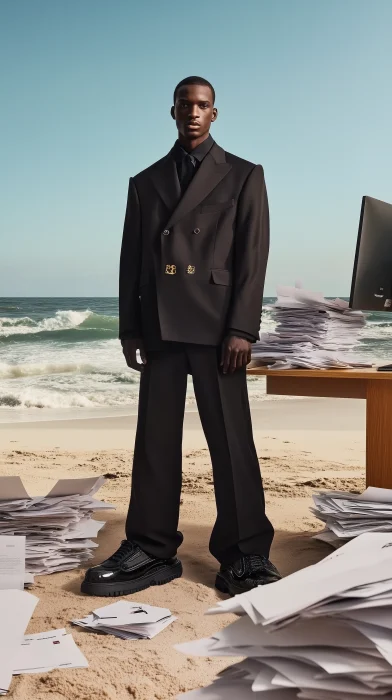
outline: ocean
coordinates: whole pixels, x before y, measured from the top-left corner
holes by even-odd
[[[139,375],[126,366],[118,337],[118,298],[0,298],[0,422],[85,417],[92,415],[116,415],[137,411]],[[392,361],[392,314],[368,314],[358,351],[373,361]],[[261,378],[249,377],[248,383],[251,402],[265,401],[265,381]],[[273,330],[274,324],[268,308],[263,313],[262,330]],[[195,406],[191,379],[188,381],[187,406]],[[264,302],[266,307],[275,301],[270,296]]]

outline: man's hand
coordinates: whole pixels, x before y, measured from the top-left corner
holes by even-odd
[[[221,364],[224,374],[228,373],[233,373],[235,370],[245,366],[251,361],[251,343],[245,339],[234,336],[228,336],[224,341],[222,347]]]
[[[138,338],[139,339],[125,339],[121,341],[122,345],[123,352],[128,366],[133,369],[137,371],[142,371],[143,367],[147,362],[144,346],[142,339]],[[143,364],[138,363],[136,355],[138,349],[139,350],[141,358]]]

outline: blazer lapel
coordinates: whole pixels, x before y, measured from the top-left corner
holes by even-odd
[[[172,212],[176,207],[181,197],[181,190],[175,162],[171,151],[157,166],[157,167],[150,172],[150,176],[157,190],[169,211]]]
[[[217,144],[214,144],[210,151],[205,157],[187,189],[175,208],[167,224],[168,229],[180,220],[184,216],[198,206],[219,183],[227,174],[231,170],[231,166],[226,162],[225,153]]]

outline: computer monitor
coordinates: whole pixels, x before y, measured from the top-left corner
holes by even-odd
[[[376,311],[385,312],[392,311],[392,204],[381,201],[368,196],[363,196],[362,203],[350,298],[350,308],[366,311]]]
[[[368,196],[363,196],[362,203],[356,251],[354,265],[349,308],[366,311],[388,312],[392,311],[392,204],[387,203]],[[378,368],[379,370],[392,371],[392,365],[388,364]]]

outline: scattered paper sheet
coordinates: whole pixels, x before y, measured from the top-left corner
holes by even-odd
[[[101,476],[99,477],[91,477],[76,479],[60,479],[47,495],[47,498],[78,495],[82,496],[86,495],[91,496],[97,492],[105,482],[105,477]]]
[[[129,601],[122,600],[95,610],[92,614],[82,619],[73,620],[73,624],[81,626],[91,631],[101,632],[114,635],[124,639],[151,639],[177,619],[171,613],[169,609],[156,607]]]
[[[385,699],[392,696],[392,533],[365,533],[332,553],[324,560],[268,586],[262,586],[228,600],[220,601],[209,613],[232,612],[242,615],[237,621],[208,638],[177,645],[177,649],[188,655],[246,657],[243,661],[225,669],[217,681],[206,689],[193,691],[178,697],[191,698],[230,698],[226,691],[235,686],[238,697],[251,698],[255,692],[260,693],[260,700],[285,692],[297,697],[309,700],[356,700],[365,696]],[[368,504],[369,491],[363,501]]]
[[[5,695],[9,689],[13,675],[28,673],[40,673],[50,671],[56,668],[84,668],[88,666],[88,662],[74,641],[71,634],[67,634],[66,630],[62,629],[43,632],[36,634],[24,635],[38,601],[36,597],[21,590],[1,590],[0,595],[0,695]]]
[[[185,698],[188,700],[258,700],[251,687],[244,686],[241,682],[231,681],[225,681],[217,681],[209,687],[191,691],[177,697]],[[297,696],[296,691],[290,690],[281,690],[275,689],[264,693],[260,700],[296,700]]]
[[[13,675],[17,675],[27,673],[38,673],[47,672],[56,668],[84,668],[88,667],[88,662],[74,641],[71,634],[67,634],[65,629],[48,631],[36,634],[25,636],[14,658],[13,665]]]
[[[1,479],[0,497],[0,501],[4,501],[8,500],[19,501],[23,502],[24,499],[28,499],[30,498],[26,490],[20,477],[14,476],[2,476]]]
[[[23,590],[25,582],[25,544],[26,538],[23,536],[17,536],[9,537],[0,535],[0,590],[9,589],[16,589]]]
[[[4,694],[8,691],[11,681],[14,668],[14,659],[23,640],[26,629],[35,608],[38,602],[38,598],[28,593],[21,590],[4,590],[0,592],[0,694]]]

